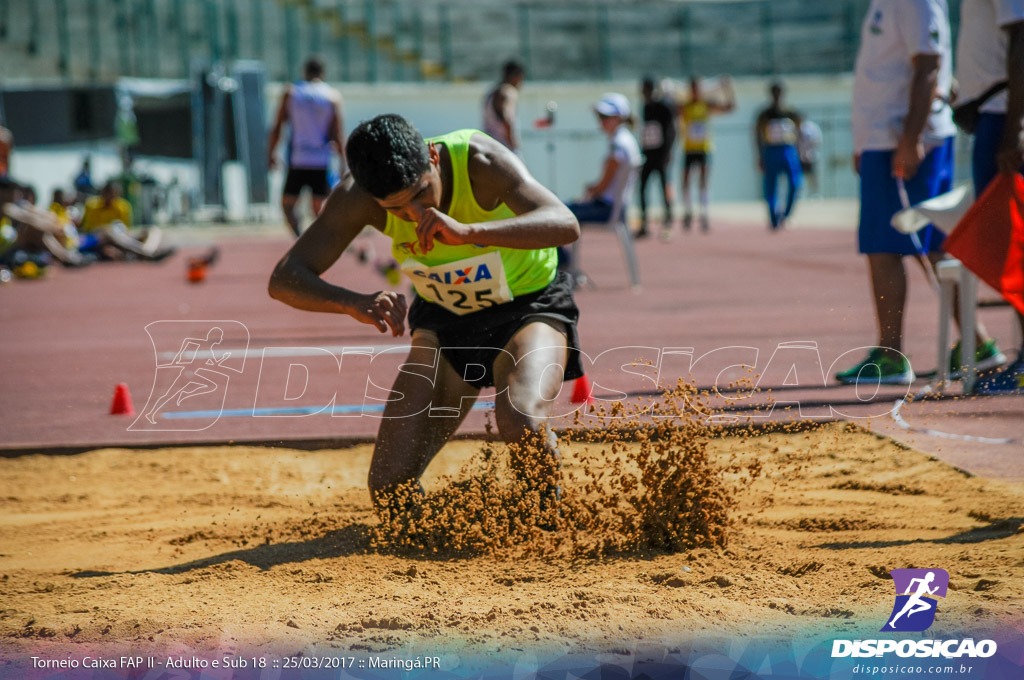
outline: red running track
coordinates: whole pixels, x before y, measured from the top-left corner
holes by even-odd
[[[54,269],[41,281],[16,281],[0,287],[3,349],[0,353],[2,448],[8,453],[45,450],[70,452],[101,446],[147,446],[197,442],[263,442],[310,447],[373,437],[380,421],[372,414],[359,416],[366,397],[382,396],[372,385],[389,386],[401,353],[387,353],[370,365],[368,356],[344,355],[339,369],[334,357],[342,347],[402,344],[348,318],[296,311],[268,298],[265,286],[272,267],[291,241],[254,235],[221,238],[221,259],[200,285],[186,282],[185,258],[203,249],[198,244],[161,263],[110,263],[79,270]],[[690,373],[689,354],[662,354],[663,348],[692,348],[694,380],[705,386],[756,375],[776,400],[792,402],[788,411],[777,405],[772,420],[835,416],[834,411],[981,475],[1021,478],[1024,397],[980,398],[909,405],[900,412],[912,429],[1017,440],[1013,445],[971,442],[906,431],[887,414],[904,389],[884,388],[874,398],[820,377],[862,357],[861,350],[841,355],[874,342],[874,322],[865,263],[856,253],[853,232],[808,229],[771,233],[759,226],[716,223],[711,234],[683,233],[668,244],[654,239],[637,243],[644,289],[640,295],[630,292],[615,236],[597,230],[584,233],[583,265],[598,286],[579,291],[582,349],[598,360],[591,372],[598,396],[653,391],[658,372],[650,367],[648,379],[623,373],[617,366],[642,358],[661,364],[663,384]],[[151,424],[107,413],[116,383],[128,383],[138,412],[166,391],[178,369],[167,368],[185,337],[204,339],[209,329],[225,320],[223,344],[234,353],[221,367],[206,365],[214,373],[213,392],[165,404]],[[918,372],[935,368],[937,302],[919,270],[908,264],[911,281],[905,348]],[[367,293],[387,286],[375,269],[347,254],[327,275],[330,280]],[[1012,336],[1008,309],[983,310],[982,317],[1007,350]],[[350,417],[332,417],[329,412],[309,415],[280,415],[282,408],[314,410],[332,402]],[[464,433],[484,432],[486,412],[475,411],[461,428]],[[717,403],[743,414],[764,396]],[[754,364],[756,372],[727,367],[734,363]],[[568,412],[568,385],[557,403]],[[147,325],[161,346],[154,351]],[[202,413],[224,409],[222,418]],[[297,351],[264,348],[321,348]]]

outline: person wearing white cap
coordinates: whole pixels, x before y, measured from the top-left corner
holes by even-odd
[[[633,123],[628,99],[620,93],[606,93],[593,107],[600,126],[609,139],[609,150],[603,164],[602,174],[597,181],[586,186],[583,197],[578,201],[569,203],[568,207],[580,223],[603,223],[610,219],[616,198],[626,188],[625,183],[629,182],[633,169],[642,166],[642,156],[639,145],[629,128]],[[574,268],[568,248],[558,247],[559,268],[573,273]]]
[[[609,151],[604,161],[601,175],[597,181],[586,186],[582,199],[568,205],[580,222],[604,222],[609,219],[615,199],[621,193],[624,183],[628,181],[632,170],[642,165],[642,157],[638,143],[628,127],[632,122],[629,100],[623,95],[618,93],[606,93],[593,107],[602,129],[609,139]]]

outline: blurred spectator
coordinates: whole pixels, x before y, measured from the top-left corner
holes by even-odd
[[[816,171],[819,149],[823,140],[823,135],[820,127],[813,120],[801,119],[798,142],[797,144],[802,172],[809,185],[810,194],[814,196],[820,196],[820,190]]]
[[[96,195],[97,191],[92,179],[91,172],[91,157],[85,156],[83,160],[81,169],[74,180],[74,186],[79,195],[81,201],[84,197]]]
[[[683,220],[683,230],[690,230],[693,213],[689,190],[691,169],[696,165],[700,172],[699,185],[701,213],[701,227],[704,232],[709,231],[709,209],[708,178],[713,146],[711,138],[710,121],[713,115],[731,112],[735,107],[735,97],[729,76],[721,76],[721,84],[725,99],[724,103],[704,98],[700,77],[694,76],[690,80],[690,91],[688,99],[680,106],[681,132],[684,154],[682,185],[684,213]]]
[[[950,30],[946,0],[873,0],[861,31],[861,42],[856,65],[851,119],[854,138],[854,165],[860,176],[859,251],[867,255],[878,329],[878,344],[865,360],[835,376],[842,383],[910,384],[916,377],[902,350],[902,328],[907,286],[903,257],[916,254],[933,262],[941,259],[943,235],[930,225],[918,233],[918,245],[909,235],[901,234],[890,225],[891,217],[902,208],[898,180],[903,182],[911,205],[948,191],[952,184],[954,127],[947,101],[952,80]],[[990,346],[979,338],[978,347]]]
[[[272,169],[277,165],[275,153],[284,125],[288,122],[291,132],[287,147],[287,171],[281,201],[282,209],[289,225],[296,236],[301,233],[296,205],[303,188],[310,187],[314,214],[319,214],[331,187],[328,177],[332,149],[343,158],[344,148],[343,102],[340,93],[324,81],[324,63],[316,58],[310,58],[305,62],[303,80],[290,85],[282,98],[268,144],[268,167]]]
[[[69,198],[67,193],[62,189],[57,188],[53,192],[49,211],[55,215],[62,226],[64,234],[62,240],[65,247],[77,249],[79,237],[77,228],[81,215],[76,215],[74,203]]]
[[[758,154],[758,166],[763,175],[763,194],[768,206],[770,225],[773,230],[783,227],[793,209],[803,178],[799,152],[797,146],[800,137],[801,119],[797,112],[783,107],[784,88],[780,82],[774,82],[769,88],[771,103],[759,113],[755,126],[755,135]],[[784,208],[780,209],[777,194],[780,175],[786,175],[788,191]]]
[[[14,140],[13,135],[10,130],[0,125],[0,178],[5,178],[10,176],[10,155],[13,149]]]
[[[999,172],[1012,174],[1024,171],[1024,158],[1021,136],[1024,113],[1024,0],[964,0],[960,10],[960,32],[957,47],[957,78],[960,88],[957,103],[958,115],[966,104],[977,112],[972,160],[973,180],[976,195],[980,196]],[[975,390],[981,394],[1024,393],[1024,346],[1016,360],[999,373],[978,383]],[[977,351],[976,359],[979,369],[992,368],[990,353],[981,345]],[[1017,320],[1024,338],[1024,315],[1017,313]],[[954,349],[953,368],[959,368],[959,353]]]
[[[519,155],[520,149],[517,127],[518,92],[525,78],[525,70],[522,64],[514,59],[504,63],[501,82],[487,94],[483,106],[483,131]]]
[[[43,270],[53,257],[66,266],[80,266],[89,262],[78,253],[74,243],[69,245],[63,223],[53,213],[39,209],[34,204],[34,189],[0,177],[0,205],[4,234],[4,246],[0,255],[0,263],[14,268],[31,260],[34,268]]]
[[[614,202],[622,191],[632,171],[642,164],[639,146],[629,127],[633,124],[628,99],[620,93],[606,93],[593,108],[602,129],[609,140],[609,151],[603,163],[602,173],[597,181],[587,186],[582,200],[568,205],[580,222],[606,222],[610,217]]]
[[[86,201],[81,227],[83,232],[90,232],[117,222],[130,229],[132,223],[132,209],[128,201],[121,197],[118,185],[113,181],[108,181],[102,188],[99,195]]]
[[[64,191],[58,188],[53,191],[51,203],[49,210],[57,216],[60,220],[68,219],[67,202]]]
[[[603,223],[610,219],[616,199],[622,196],[625,201],[629,198],[623,194],[629,189],[628,184],[632,174],[642,163],[640,148],[629,128],[633,123],[628,99],[620,93],[606,93],[593,108],[601,127],[609,141],[608,153],[603,163],[602,172],[598,180],[587,186],[581,200],[567,205],[580,223]],[[578,275],[566,249],[559,247],[560,267]],[[582,283],[577,278],[576,284]]]
[[[654,79],[647,77],[642,81],[642,94],[644,99],[643,124],[641,139],[644,161],[640,176],[640,196],[641,226],[636,235],[640,239],[648,236],[648,226],[646,192],[647,183],[652,174],[657,173],[660,180],[665,209],[662,234],[667,236],[670,232],[671,222],[671,207],[673,202],[671,186],[668,180],[668,170],[676,135],[675,112],[662,96],[656,96]]]
[[[128,231],[132,223],[132,210],[129,202],[120,197],[119,187],[115,181],[108,181],[102,188],[99,195],[87,200],[80,227],[81,237],[78,246],[81,251],[96,253],[107,259],[115,260],[137,258],[156,261],[162,260],[176,251],[173,247],[160,247],[161,233],[157,228],[150,229],[142,234],[142,240],[134,238]]]

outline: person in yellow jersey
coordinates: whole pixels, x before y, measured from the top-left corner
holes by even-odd
[[[683,205],[684,209],[683,226],[684,230],[689,230],[692,224],[693,212],[690,194],[690,183],[691,171],[695,166],[699,171],[699,197],[701,209],[701,226],[703,231],[709,231],[709,207],[708,184],[709,168],[713,146],[711,136],[710,123],[712,116],[732,112],[735,107],[735,97],[730,78],[723,75],[720,80],[724,96],[724,101],[714,101],[706,98],[702,92],[701,79],[694,75],[690,80],[690,96],[679,107],[681,138],[684,153],[682,181]]]
[[[394,489],[414,487],[425,468],[467,415],[481,388],[495,386],[495,422],[505,442],[532,442],[541,455],[534,461],[513,461],[546,507],[557,508],[557,441],[544,424],[563,381],[582,376],[576,327],[578,316],[569,275],[557,270],[556,248],[579,238],[579,224],[563,202],[534,179],[511,150],[478,130],[462,130],[424,140],[414,126],[400,115],[383,114],[358,126],[347,141],[349,172],[329,197],[321,213],[277,265],[268,283],[271,297],[302,310],[343,314],[397,337],[411,329],[411,347],[385,408],[369,472],[370,496],[379,511],[394,508]],[[320,277],[338,259],[365,225],[372,225],[392,240],[392,254],[416,290],[411,305],[396,291],[361,292],[332,285]]]
[[[63,189],[57,188],[53,190],[51,203],[48,211],[57,217],[62,229],[62,234],[57,238],[65,247],[77,249],[80,238],[76,227],[82,215],[74,213],[74,206]]]
[[[20,252],[31,255],[48,254],[69,268],[89,263],[77,252],[74,241],[68,242],[67,238],[74,235],[74,230],[53,213],[36,207],[34,203],[35,194],[31,187],[20,185],[5,178],[0,178],[0,242],[0,265],[12,265],[10,258]]]
[[[154,261],[162,260],[175,252],[174,247],[160,247],[161,233],[159,229],[153,228],[144,232],[140,241],[128,232],[132,225],[132,208],[128,201],[120,197],[120,191],[116,182],[108,180],[101,189],[100,194],[87,200],[79,229],[80,235],[78,247],[81,252],[97,254],[104,258],[115,260],[136,258]]]

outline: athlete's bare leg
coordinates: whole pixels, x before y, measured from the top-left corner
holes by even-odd
[[[556,488],[559,462],[556,438],[548,420],[551,404],[560,391],[568,355],[565,325],[557,320],[535,319],[523,326],[512,338],[494,364],[495,386],[498,394],[495,407],[498,429],[504,441],[510,444],[524,444],[522,448],[513,450],[512,466],[542,493]]]
[[[435,455],[454,433],[470,411],[479,391],[464,381],[438,351],[438,340],[432,333],[416,332],[409,356],[392,389],[392,401],[386,406],[370,467],[369,488],[375,504],[387,503],[386,494],[401,485],[419,478]],[[568,353],[564,326],[558,321],[537,320],[527,324],[518,331],[504,348],[508,354],[500,354],[493,367],[498,397],[496,401],[496,420],[503,439],[510,444],[528,442],[531,437],[544,436],[544,441],[537,440],[542,456],[531,465],[543,465],[533,479],[546,483],[552,481],[559,468],[554,434],[544,428],[549,405],[560,390]]]
[[[282,211],[290,227],[296,236],[300,236],[300,231],[299,216],[297,210],[297,204],[300,196],[294,195],[283,194],[281,200]]]
[[[684,211],[683,222],[683,230],[689,230],[692,223],[692,206],[689,189],[690,185],[690,176],[692,164],[684,162],[682,181],[682,199]]]
[[[371,463],[368,482],[372,500],[378,507],[387,502],[386,494],[404,483],[418,479],[433,458],[469,413],[479,391],[464,381],[440,353],[438,339],[432,332],[416,331],[409,355],[392,388],[391,399],[385,408]]]
[[[701,215],[701,223],[702,231],[706,232],[709,230],[708,187],[708,162],[707,157],[700,165],[699,188],[699,196]]]

